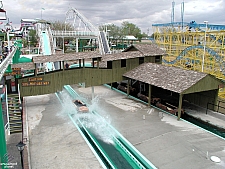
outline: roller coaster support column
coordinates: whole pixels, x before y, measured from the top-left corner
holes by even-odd
[[[205,25],[205,29],[204,42],[203,54],[202,63],[202,72],[204,72],[204,63],[205,55],[206,41],[206,37],[207,25],[208,21],[204,21]]]
[[[181,114],[182,102],[183,94],[180,94],[179,97],[179,101],[178,112],[178,116],[177,120],[180,120]]]

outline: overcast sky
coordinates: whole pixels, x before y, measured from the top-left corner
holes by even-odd
[[[152,24],[157,23],[166,23],[171,22],[171,18],[172,0],[100,0],[30,0],[3,0],[3,8],[7,11],[7,15],[9,19],[12,23],[14,27],[19,27],[20,21],[23,18],[30,19],[41,18],[41,12],[42,14],[42,18],[49,21],[65,21],[65,15],[68,9],[72,7],[76,9],[86,17],[93,25],[98,26],[98,24],[108,23],[112,23],[120,26],[123,21],[127,21],[132,23],[138,26],[143,32],[147,33],[147,31],[149,28],[151,33]],[[209,24],[220,24],[225,25],[225,0],[185,0],[184,3],[184,21],[187,22],[194,20],[198,23],[202,23],[207,20]],[[183,0],[174,0],[175,4],[175,21],[177,22],[181,21],[181,4]],[[43,8],[46,10],[41,10]]]

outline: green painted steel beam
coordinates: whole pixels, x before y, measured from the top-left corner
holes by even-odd
[[[7,163],[7,158],[5,158],[5,157],[7,153],[6,141],[5,136],[5,131],[3,117],[2,106],[0,106],[0,115],[1,113],[0,118],[0,165],[2,169],[6,168],[4,167],[4,163]],[[0,103],[1,105],[1,100]]]

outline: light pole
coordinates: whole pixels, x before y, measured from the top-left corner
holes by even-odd
[[[21,141],[16,145],[18,149],[19,152],[20,150],[21,162],[22,169],[24,169],[23,162],[23,154],[24,146],[27,144],[25,144]]]
[[[204,72],[204,65],[205,55],[206,41],[206,37],[207,25],[208,21],[204,21],[205,25],[205,29],[204,42],[203,52],[202,65],[202,72]]]
[[[42,19],[42,10],[45,10],[45,8],[41,8],[41,21]]]

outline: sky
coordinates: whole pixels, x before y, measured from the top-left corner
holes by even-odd
[[[122,22],[127,21],[134,24],[140,28],[142,32],[150,34],[152,33],[152,24],[163,23],[167,23],[171,22],[172,0],[99,0],[26,0],[2,0],[3,4],[3,9],[7,11],[7,16],[14,27],[19,28],[21,19],[29,19],[42,18],[51,22],[58,21],[65,21],[67,11],[72,8],[76,9],[90,21],[95,26],[107,23],[114,24],[120,26]],[[181,3],[184,2],[184,22],[190,22],[194,20],[198,23],[203,23],[208,20],[208,24],[216,24],[225,25],[225,0],[174,0],[175,4],[174,11],[175,9],[175,16],[174,18],[175,22],[181,22]],[[1,26],[7,23],[4,20]]]

